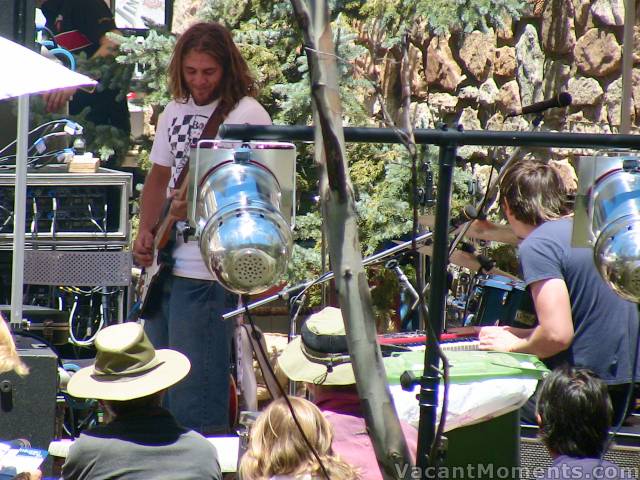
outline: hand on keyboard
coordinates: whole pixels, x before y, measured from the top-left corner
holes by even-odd
[[[510,352],[513,345],[520,340],[519,338],[511,332],[510,327],[504,326],[489,326],[485,327],[482,327],[479,332],[479,350],[490,350],[506,352]]]

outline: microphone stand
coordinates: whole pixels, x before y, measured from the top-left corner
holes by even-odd
[[[328,272],[313,280],[290,287],[286,288],[275,294],[224,314],[222,319],[228,320],[249,310],[252,310],[280,299],[284,300],[288,300],[292,295],[305,290],[316,284],[322,283],[334,278],[334,271],[328,271]],[[411,248],[413,243],[412,241],[407,241],[380,252],[372,255],[363,259],[363,266],[368,266],[377,263],[383,259],[405,250]],[[431,239],[433,232],[426,232],[415,239],[415,243],[421,245]]]

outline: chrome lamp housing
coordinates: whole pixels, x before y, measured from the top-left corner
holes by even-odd
[[[640,157],[616,152],[611,154],[592,157],[580,157],[578,165],[579,182],[576,203],[573,237],[573,246],[592,246],[595,265],[603,279],[618,295],[627,300],[635,302],[640,302]]]
[[[238,294],[259,294],[279,283],[286,271],[293,247],[292,229],[294,225],[295,171],[295,146],[285,143],[252,143],[240,144],[236,142],[203,140],[195,147],[195,168],[190,170],[189,209],[189,221],[195,228],[195,234],[202,257],[209,270],[226,289]]]

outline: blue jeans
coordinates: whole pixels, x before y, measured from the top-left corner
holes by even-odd
[[[155,315],[145,320],[145,331],[156,349],[169,348],[179,351],[187,356],[191,363],[191,370],[183,380],[170,388],[165,396],[165,405],[182,425],[205,434],[223,433],[229,430],[229,401],[230,347],[233,322],[223,320],[221,316],[232,297],[219,283],[174,276],[170,276],[165,282],[161,308]]]

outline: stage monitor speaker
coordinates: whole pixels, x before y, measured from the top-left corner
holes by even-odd
[[[613,445],[605,455],[604,458],[622,468],[627,472],[632,473],[632,476],[624,478],[638,478],[638,473],[640,470],[640,437],[638,434],[626,433],[621,433],[615,436]],[[520,463],[524,472],[529,474],[529,478],[533,478],[552,465],[552,460],[545,446],[538,438],[532,437],[522,437],[520,441]]]
[[[57,358],[53,351],[37,340],[29,337],[16,336],[16,345],[18,349],[18,354],[29,368],[30,372],[27,376],[21,377],[12,372],[0,374],[0,438],[4,440],[11,440],[19,438],[27,439],[34,448],[47,449],[54,436],[54,430],[58,379]]]

